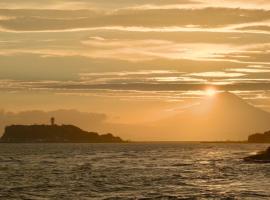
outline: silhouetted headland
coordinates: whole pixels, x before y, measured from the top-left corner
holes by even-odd
[[[270,131],[268,131],[264,133],[257,133],[249,136],[248,138],[248,142],[253,143],[270,143]]]
[[[270,147],[268,147],[268,149],[264,151],[258,153],[258,154],[250,156],[244,158],[245,161],[249,162],[264,163],[270,163]]]
[[[54,119],[52,118],[51,125],[15,125],[7,126],[3,135],[0,140],[0,142],[5,143],[36,143],[34,142],[41,143],[82,143],[119,143],[124,142],[120,137],[116,137],[109,133],[110,134],[99,135],[98,133],[85,131],[73,125],[54,125]]]

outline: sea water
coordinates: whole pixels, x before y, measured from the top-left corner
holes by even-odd
[[[0,144],[0,199],[103,199],[222,199],[270,199],[270,164],[257,164],[244,162],[242,158],[258,151],[266,149],[267,145],[251,144],[180,143],[126,143],[124,144]]]

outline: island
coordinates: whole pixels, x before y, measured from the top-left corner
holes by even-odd
[[[51,118],[51,125],[12,125],[6,127],[3,135],[0,140],[1,143],[120,143],[124,142],[120,137],[116,137],[109,133],[108,134],[100,135],[95,132],[88,132],[81,129],[73,125],[58,125],[54,124],[54,118]]]
[[[250,135],[248,138],[248,142],[251,143],[270,143],[270,131],[269,131],[262,133],[258,133]]]

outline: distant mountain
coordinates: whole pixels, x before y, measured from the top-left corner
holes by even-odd
[[[72,125],[60,125],[62,126],[54,125],[13,125],[5,128],[5,131],[2,137],[1,136],[0,142],[9,143],[23,143],[42,142],[46,142],[80,143],[115,143],[124,142],[121,138],[113,136],[112,134],[99,135],[99,134],[92,132],[88,132],[84,131],[77,127]]]
[[[259,109],[249,104],[234,94],[227,92],[220,93],[212,97],[207,97],[199,104],[188,109],[186,109],[167,118],[155,122],[158,134],[164,133],[167,137],[171,138],[189,140],[247,140],[248,135],[255,132],[262,132],[270,129],[270,113]]]
[[[154,140],[171,141],[219,141],[223,140],[246,141],[249,135],[258,132],[264,132],[270,129],[270,113],[264,111],[249,104],[244,100],[232,93],[228,92],[223,92],[210,97],[206,97],[197,104],[182,109],[174,110],[168,117],[168,113],[165,113],[163,118],[158,120],[149,119],[150,122],[141,124],[108,124],[103,127],[106,131],[113,131],[126,138],[132,138],[132,140],[146,140],[150,141]]]

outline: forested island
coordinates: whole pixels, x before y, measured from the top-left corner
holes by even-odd
[[[269,131],[262,133],[258,133],[250,135],[248,138],[248,142],[253,143],[270,143],[270,131]]]
[[[73,125],[57,125],[51,124],[53,125],[15,125],[7,126],[3,135],[0,140],[0,142],[5,143],[120,143],[124,142],[120,137],[116,137],[109,133],[110,134],[99,135],[98,133],[85,131]]]

